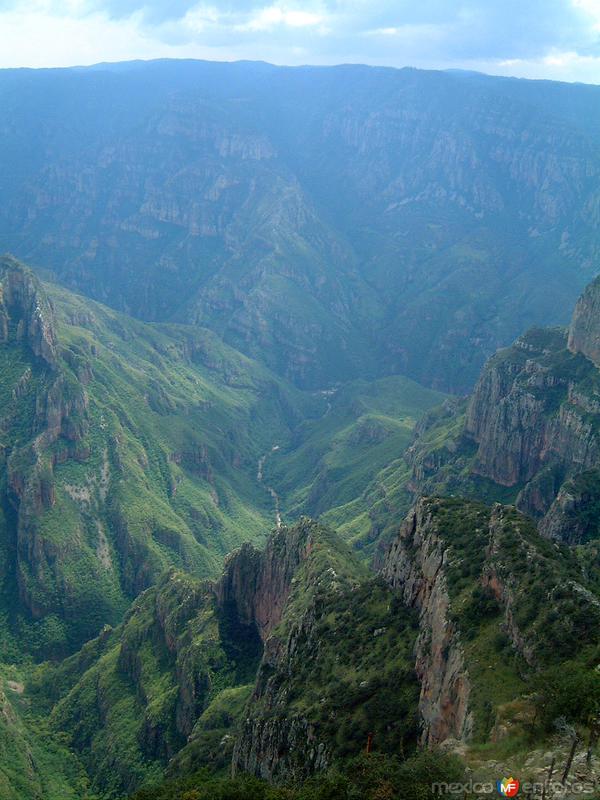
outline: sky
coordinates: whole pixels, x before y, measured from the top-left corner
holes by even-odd
[[[0,67],[37,67],[82,65],[100,62],[171,57],[222,60],[252,59],[281,64],[321,64],[360,63],[442,69],[457,68],[504,75],[600,83],[600,0],[306,0],[227,0],[220,2],[181,0],[0,0]]]

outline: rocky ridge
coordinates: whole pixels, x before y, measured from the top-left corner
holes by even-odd
[[[421,498],[409,514],[388,553],[381,573],[391,586],[401,592],[405,603],[419,611],[419,633],[415,647],[416,669],[420,684],[419,714],[422,720],[422,742],[431,746],[449,741],[487,741],[505,704],[515,700],[515,693],[528,691],[524,678],[558,661],[568,659],[593,642],[600,631],[600,603],[596,587],[571,551],[549,543],[539,534],[531,520],[511,508],[497,504],[491,508],[475,502],[455,499]],[[488,670],[486,650],[490,630],[508,642],[504,660],[512,663],[497,686]],[[489,669],[498,670],[497,661],[491,660]]]
[[[500,351],[488,361],[466,406],[450,409],[448,414],[432,416],[422,424],[407,457],[412,469],[410,487],[413,492],[448,493],[514,502],[519,509],[537,519],[544,534],[573,543],[583,542],[598,535],[592,512],[596,503],[597,470],[600,458],[600,371],[595,361],[595,342],[600,338],[600,316],[596,314],[600,285],[597,281],[590,285],[578,303],[569,329],[535,329],[520,337],[512,347]]]
[[[407,374],[424,384],[456,392],[469,391],[486,357],[529,325],[565,321],[564,311],[592,274],[598,257],[598,154],[594,145],[600,128],[597,87],[511,80],[472,74],[346,66],[289,70],[266,64],[160,61],[72,70],[0,74],[0,92],[9,122],[1,131],[0,170],[6,177],[0,220],[0,246],[53,272],[63,284],[147,321],[182,321],[209,326],[231,344],[303,386],[315,389],[366,375]]]
[[[460,635],[450,618],[449,608],[450,603],[444,566],[449,556],[447,543],[440,537],[432,512],[431,503],[424,499],[419,501],[403,523],[400,532],[388,551],[381,573],[391,587],[401,592],[404,602],[418,610],[420,631],[416,646],[416,672],[420,682],[419,712],[423,723],[422,742],[426,745],[438,744],[449,738],[464,740],[471,738],[473,723],[469,705],[470,682],[460,641]]]

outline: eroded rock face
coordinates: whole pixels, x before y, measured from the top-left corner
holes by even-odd
[[[312,551],[314,523],[306,520],[290,529],[283,528],[271,537],[264,552],[259,553],[246,545],[227,561],[226,572],[216,588],[219,603],[233,602],[243,619],[254,619],[264,644],[264,650],[249,708],[234,749],[232,764],[234,771],[246,771],[270,780],[281,778],[302,779],[329,765],[329,752],[324,742],[320,741],[313,726],[298,713],[286,713],[287,695],[285,676],[289,675],[294,658],[302,643],[303,652],[310,651],[312,642],[316,647],[314,610],[310,609],[297,623],[293,624],[287,636],[271,635],[281,620],[297,569]],[[255,704],[261,707],[260,713],[252,713]]]
[[[581,353],[591,360],[595,365],[600,367],[600,279],[596,279],[586,289],[576,305],[569,331],[568,346],[570,351],[574,353]]]
[[[595,365],[581,353],[567,349],[567,333],[559,330],[530,331],[519,339],[512,348],[500,352],[487,363],[468,406],[464,434],[476,443],[477,450],[470,468],[473,474],[489,479],[503,487],[514,488],[517,508],[537,518],[543,518],[552,505],[564,480],[594,467],[600,459],[600,438],[597,425],[600,412],[600,374]]]
[[[445,566],[447,555],[447,544],[439,537],[428,499],[420,499],[406,518],[398,536],[389,549],[381,574],[392,587],[400,591],[406,604],[419,610],[420,633],[417,640],[415,668],[421,685],[419,709],[423,724],[422,742],[429,745],[438,744],[450,738],[461,740],[468,739],[472,730],[472,719],[469,708],[471,686],[458,633],[449,616],[450,600],[446,583]]]
[[[16,573],[20,600],[33,617],[40,617],[56,608],[56,601],[46,583],[47,576],[52,575],[59,581],[61,549],[54,541],[38,536],[39,516],[55,506],[56,492],[53,470],[56,463],[70,458],[85,459],[89,453],[80,445],[88,430],[88,397],[82,385],[68,380],[59,363],[56,324],[51,304],[38,280],[28,268],[10,256],[0,257],[0,344],[9,347],[22,346],[29,364],[12,390],[12,406],[6,404],[1,424],[7,431],[19,430],[4,453],[9,498],[16,512]],[[29,409],[22,419],[15,415],[20,404]]]
[[[530,480],[540,468],[554,444],[550,434],[553,421],[545,412],[548,407],[548,395],[554,388],[566,394],[569,384],[555,377],[546,366],[534,356],[544,356],[543,349],[533,349],[526,337],[521,337],[510,351],[505,351],[489,361],[478,382],[467,410],[465,430],[479,445],[474,465],[475,472],[505,486],[512,486]]]
[[[575,477],[562,485],[544,518],[540,521],[539,526],[540,533],[550,538],[565,542],[571,545],[577,545],[597,537],[600,532],[600,518],[599,514],[600,498],[600,478],[597,470],[591,470]]]
[[[267,641],[247,715],[243,722],[234,750],[232,763],[234,771],[250,772],[268,780],[304,780],[316,771],[327,768],[331,762],[331,744],[322,739],[315,727],[297,711],[293,712],[287,709],[287,689],[284,676],[291,670],[297,650],[303,653],[316,653],[318,645],[315,633],[314,615],[309,615],[298,625],[293,628],[286,640],[273,636]],[[252,713],[252,703],[261,703],[261,713]]]
[[[290,592],[292,580],[298,568],[310,552],[312,543],[309,530],[301,525],[272,535],[264,551],[259,551],[250,544],[245,544],[227,558],[223,576],[216,585],[216,595],[220,606],[230,605],[244,624],[255,624],[263,642],[267,640],[274,628],[281,620],[284,608]]]
[[[11,337],[28,345],[36,356],[44,361],[48,366],[55,367],[57,358],[56,350],[57,340],[52,310],[48,301],[44,295],[35,276],[15,259],[9,256],[3,256],[0,260],[0,342],[7,343]]]
[[[493,720],[485,723],[482,702],[486,689],[485,656],[490,629],[506,642],[525,669],[538,670],[548,664],[571,657],[587,641],[596,641],[600,622],[600,606],[594,589],[582,572],[577,557],[540,536],[533,521],[510,506],[495,504],[492,508],[476,502],[452,498],[421,498],[409,513],[387,555],[381,574],[419,614],[419,632],[415,649],[415,668],[421,686],[419,702],[423,744],[436,745],[450,739],[467,742],[472,736],[484,741],[493,728]]]

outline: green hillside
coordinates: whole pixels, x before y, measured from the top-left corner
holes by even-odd
[[[405,377],[392,376],[370,382],[354,381],[318,394],[327,405],[325,412],[320,418],[303,422],[294,431],[291,441],[268,454],[264,467],[264,482],[274,487],[279,495],[284,518],[293,520],[299,514],[322,517],[370,557],[381,532],[376,526],[377,500],[372,495],[385,495],[389,502],[387,513],[403,514],[408,508],[409,496],[403,487],[398,490],[403,497],[393,506],[385,475],[391,471],[413,439],[416,422],[429,410],[443,401],[445,395],[425,388]]]
[[[0,399],[3,438],[2,537],[5,608],[11,608],[11,637],[3,637],[4,658],[15,657],[15,642],[33,654],[63,653],[98,632],[104,623],[117,623],[133,596],[154,582],[166,567],[174,564],[198,576],[217,575],[224,555],[243,540],[261,541],[275,520],[272,499],[256,479],[258,459],[274,440],[285,439],[297,422],[314,404],[247,359],[226,347],[210,332],[174,326],[144,325],[51,285],[41,286],[27,269],[7,257],[0,264],[0,273],[9,325],[0,353],[3,363]],[[43,321],[35,328],[38,308]]]

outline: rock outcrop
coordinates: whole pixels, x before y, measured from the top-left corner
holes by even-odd
[[[413,469],[409,487],[415,493],[455,494],[514,502],[520,510],[540,520],[540,531],[572,542],[584,540],[590,527],[586,521],[579,532],[567,530],[566,511],[577,528],[577,508],[583,514],[593,500],[591,483],[580,497],[569,482],[595,469],[600,462],[600,370],[593,360],[594,318],[596,282],[584,295],[576,310],[570,332],[560,329],[535,329],[520,337],[512,347],[500,351],[488,361],[467,405],[463,424],[460,409],[456,408],[453,420],[439,414],[417,430],[416,439],[405,457]]]
[[[12,339],[28,346],[36,357],[41,358],[49,367],[56,367],[57,359],[57,339],[52,308],[37,279],[30,270],[11,256],[2,256],[0,260],[0,343],[7,343]]]
[[[405,520],[395,541],[391,544],[381,573],[391,587],[399,591],[407,605],[418,609],[420,631],[416,646],[416,672],[421,685],[419,711],[423,723],[422,742],[428,745],[438,744],[449,738],[465,740],[470,737],[473,723],[469,705],[471,686],[458,631],[450,616],[450,600],[447,587],[445,569],[448,557],[448,543],[440,536],[432,510],[431,500],[424,498],[418,501]]]
[[[255,619],[264,642],[264,651],[246,718],[242,721],[240,734],[233,752],[233,770],[250,772],[267,779],[304,778],[329,764],[330,754],[326,744],[319,737],[315,727],[302,714],[287,708],[288,687],[285,676],[291,677],[295,658],[302,653],[306,655],[317,647],[314,610],[311,596],[315,586],[296,586],[296,594],[306,592],[306,610],[293,620],[288,619],[283,631],[275,631],[281,621],[299,565],[310,555],[321,530],[312,520],[305,519],[291,529],[282,528],[272,536],[264,552],[248,559],[249,549],[245,547],[228,562],[228,569],[218,586],[219,602],[233,601],[244,617]]]
[[[574,353],[581,353],[591,360],[600,369],[600,277],[589,285],[577,302],[569,330],[568,345],[570,351]]]
[[[533,331],[520,338],[513,347],[492,358],[484,370],[468,407],[464,432],[477,443],[477,451],[472,466],[473,473],[490,479],[501,486],[513,487],[519,492],[515,502],[520,509],[538,518],[547,514],[565,480],[595,467],[600,461],[600,439],[597,422],[600,418],[600,371],[582,352],[572,352],[573,342],[570,338],[570,349],[566,348],[566,333],[558,331]]]
[[[234,771],[247,771],[274,781],[300,781],[345,756],[362,752],[371,734],[382,752],[397,752],[415,747],[418,734],[417,707],[419,687],[414,669],[415,615],[380,577],[371,576],[334,534],[307,520],[303,522],[313,546],[295,577],[282,620],[265,642],[264,652],[233,752]]]
[[[422,723],[422,742],[432,746],[448,740],[485,741],[493,727],[495,710],[488,692],[489,669],[494,669],[494,659],[489,656],[490,630],[509,647],[513,662],[522,665],[513,674],[517,684],[528,670],[536,671],[558,660],[571,658],[587,642],[594,642],[600,629],[600,604],[593,583],[588,583],[575,554],[548,541],[537,532],[534,522],[511,507],[496,504],[492,507],[461,499],[421,498],[409,513],[387,555],[382,572],[384,578],[419,615],[419,631],[415,648],[415,667],[420,684],[419,711]]]
[[[578,545],[600,536],[600,476],[597,470],[592,470],[580,474],[562,484],[549,509],[539,523],[539,529],[543,536],[565,542],[570,545]]]
[[[309,555],[313,544],[310,525],[301,524],[276,532],[270,537],[264,550],[260,551],[248,543],[229,556],[225,563],[223,576],[216,584],[217,601],[220,607],[230,607],[243,624],[255,625],[263,642],[267,640],[280,621],[298,568]]]

